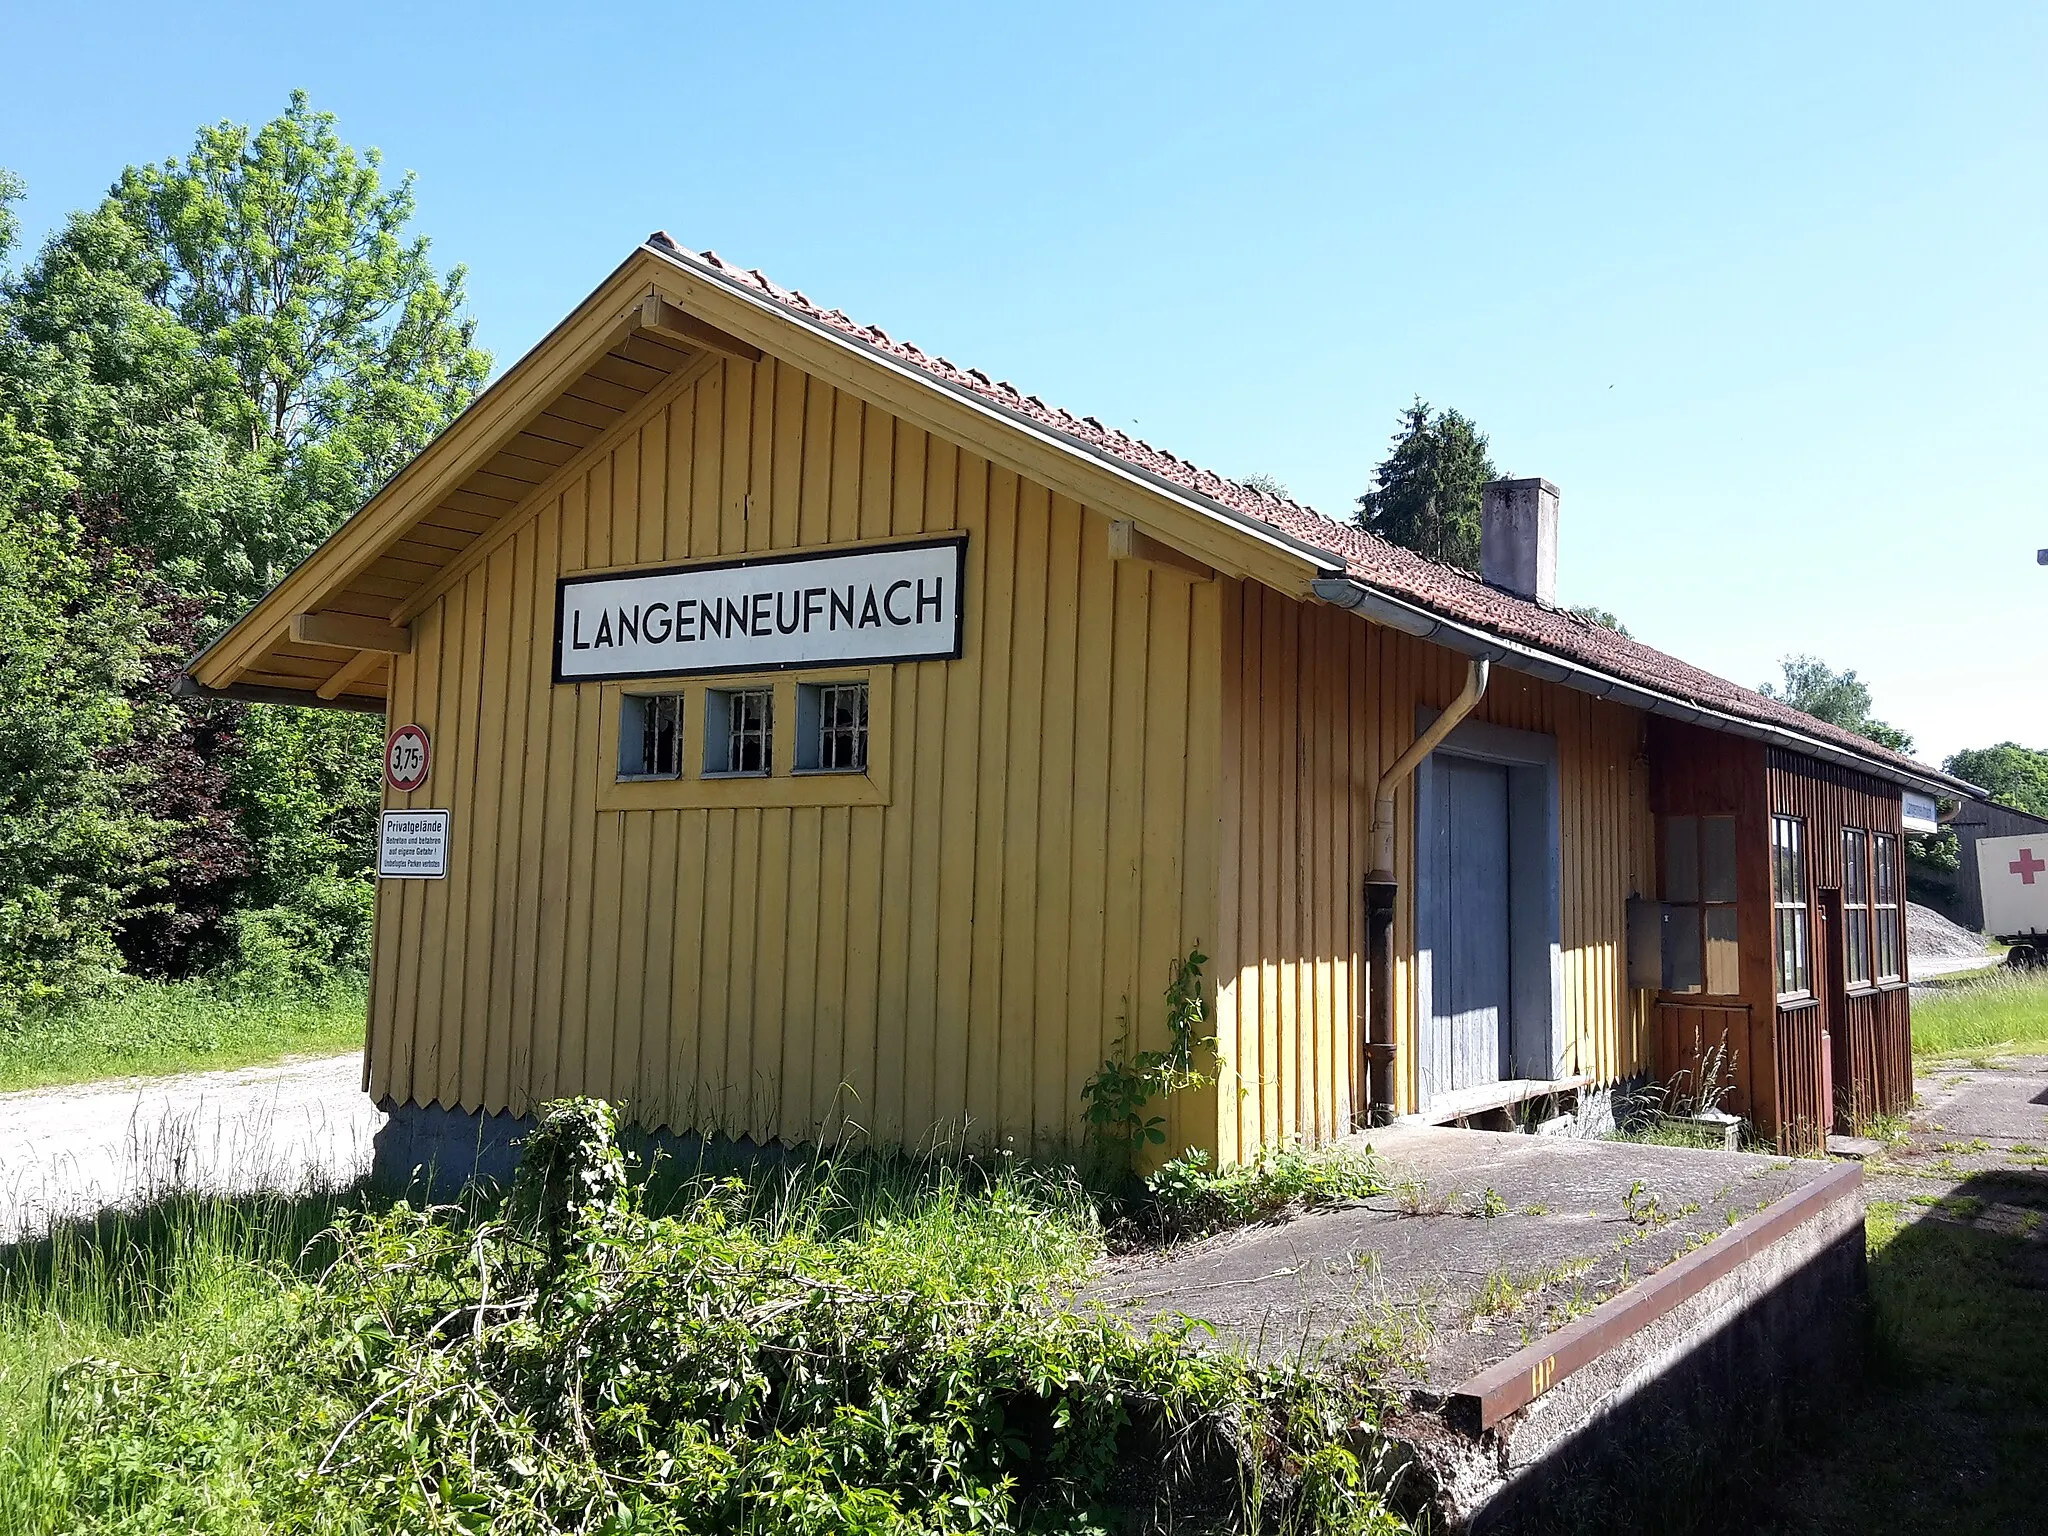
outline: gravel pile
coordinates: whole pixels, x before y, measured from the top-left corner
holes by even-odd
[[[1930,908],[1909,903],[1907,907],[1907,944],[1909,956],[1932,959],[1959,959],[1981,956],[1989,952],[1984,936],[1961,927]]]

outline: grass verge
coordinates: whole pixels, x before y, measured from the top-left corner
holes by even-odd
[[[576,1100],[545,1117],[502,1208],[426,1209],[356,1200],[180,1201],[147,1216],[67,1233],[0,1261],[0,1528],[26,1536],[83,1529],[323,1532],[601,1533],[1252,1530],[1399,1532],[1375,1485],[1378,1403],[1367,1388],[1249,1364],[1186,1327],[1141,1335],[1070,1300],[1104,1242],[1092,1199],[1064,1171],[935,1159],[851,1158],[669,1188],[655,1215],[618,1157],[606,1106]]]
[[[1971,1055],[2002,1050],[2023,1051],[2048,1045],[2048,972],[1998,969],[1940,983],[1913,1004],[1913,1053],[1920,1057]]]
[[[362,1046],[366,1003],[361,988],[343,987],[310,996],[236,997],[205,984],[131,981],[111,995],[60,1013],[35,1016],[0,1028],[0,1092],[126,1076],[151,1076],[254,1065],[290,1056],[337,1053]]]

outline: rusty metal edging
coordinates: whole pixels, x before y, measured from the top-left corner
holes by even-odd
[[[1836,1167],[1759,1214],[1751,1216],[1705,1246],[1683,1256],[1543,1340],[1474,1375],[1453,1391],[1447,1406],[1456,1420],[1485,1431],[1726,1275],[1838,1201],[1860,1195],[1863,1171],[1858,1163]]]

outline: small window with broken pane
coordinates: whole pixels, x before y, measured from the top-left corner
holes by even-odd
[[[798,685],[797,770],[807,772],[865,772],[868,765],[868,684],[855,681]]]
[[[1664,821],[1664,989],[1670,991],[1730,996],[1740,992],[1737,891],[1737,838],[1733,815],[1669,816]]]
[[[627,695],[622,698],[617,776],[620,781],[679,778],[681,774],[683,703],[681,694]]]
[[[767,776],[772,770],[772,690],[767,688],[713,689],[706,693],[705,745],[706,749],[705,772],[707,776]]]

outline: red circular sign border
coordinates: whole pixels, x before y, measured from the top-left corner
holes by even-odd
[[[426,729],[412,722],[394,728],[387,737],[383,757],[384,778],[388,787],[399,793],[411,793],[424,786],[431,768],[431,739]],[[399,737],[407,733],[417,734],[422,747],[422,763],[417,779],[410,783],[400,783],[392,771],[391,752]]]

